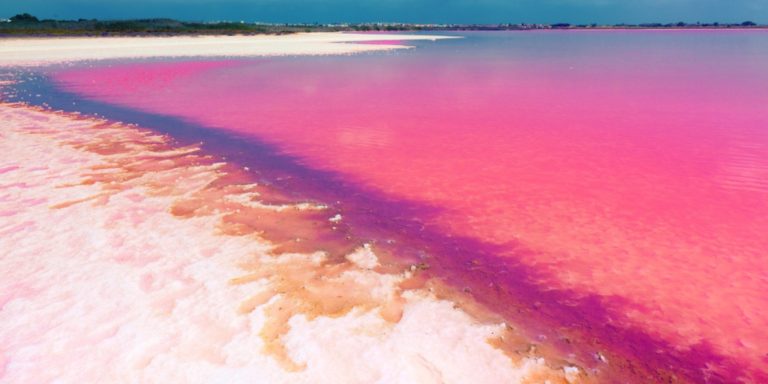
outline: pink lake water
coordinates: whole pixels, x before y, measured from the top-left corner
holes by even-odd
[[[473,289],[478,300],[503,313],[512,305],[497,298],[488,285],[530,298],[508,299],[531,307],[526,316],[534,326],[578,330],[580,337],[616,350],[696,381],[762,381],[768,376],[768,105],[768,33],[761,31],[581,31],[573,32],[468,33],[460,40],[421,43],[409,52],[340,57],[164,62],[134,62],[62,69],[50,75],[57,86],[82,98],[142,113],[175,118],[199,126],[259,141],[314,173],[335,176],[363,192],[429,208],[429,214],[410,213],[428,229],[446,238],[462,238],[493,252],[483,273],[474,273],[465,260],[481,265],[487,261],[474,259],[471,248],[454,255],[434,254],[447,276]],[[530,274],[507,279],[502,274],[522,268]],[[396,223],[400,213],[389,206],[381,210]]]

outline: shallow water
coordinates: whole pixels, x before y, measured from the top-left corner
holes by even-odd
[[[274,153],[274,168],[287,174],[286,186],[334,205],[360,236],[385,236],[424,252],[434,274],[505,317],[526,324],[546,337],[614,349],[617,355],[648,363],[653,371],[668,370],[697,381],[735,379],[758,381],[768,372],[768,295],[768,107],[768,34],[762,31],[576,31],[572,32],[464,33],[465,39],[418,44],[414,51],[344,57],[125,63],[58,70],[50,74],[57,88],[129,113],[168,117],[207,131],[173,131],[178,139],[217,141],[212,151],[254,162],[269,174],[270,159],[247,153],[251,139]],[[231,139],[218,139],[217,132],[225,132]],[[605,359],[598,352],[595,364]]]

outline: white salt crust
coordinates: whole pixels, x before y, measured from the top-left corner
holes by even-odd
[[[104,163],[105,156],[70,147],[63,140],[75,138],[96,122],[0,102],[0,271],[0,383],[90,383],[94,382],[191,383],[469,383],[519,382],[546,369],[543,359],[525,359],[515,362],[486,342],[504,326],[479,324],[448,301],[437,300],[426,291],[410,291],[403,295],[406,302],[402,319],[395,323],[384,321],[376,310],[356,310],[337,318],[320,316],[311,320],[300,314],[289,318],[290,330],[281,338],[290,358],[304,368],[294,372],[287,371],[273,356],[264,352],[264,342],[259,333],[266,320],[263,305],[248,313],[238,313],[238,306],[249,297],[268,288],[269,280],[235,286],[230,280],[245,273],[238,265],[256,258],[275,260],[265,255],[271,245],[250,237],[217,235],[216,216],[180,219],[168,212],[173,201],[180,196],[156,196],[140,185],[119,192],[99,204],[89,201],[60,208],[52,206],[101,193],[102,185],[78,185],[90,168]],[[347,272],[363,287],[372,287],[376,296],[392,295],[401,276],[380,274],[372,270],[378,262],[374,253],[367,247],[348,256],[356,268]],[[215,165],[198,176],[179,180],[179,191],[195,190],[209,181],[205,172],[215,172]],[[324,255],[284,255],[274,262],[286,263]]]
[[[334,33],[301,33],[288,35],[222,36],[131,37],[9,38],[0,40],[0,66],[41,65],[45,64],[89,60],[165,57],[233,57],[344,54],[410,48],[401,44],[345,44],[375,41],[397,41],[430,40],[457,38],[452,36]]]

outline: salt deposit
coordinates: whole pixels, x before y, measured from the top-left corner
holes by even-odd
[[[578,369],[552,370],[542,358],[511,359],[487,341],[502,334],[504,324],[480,324],[450,302],[438,299],[426,289],[402,290],[397,284],[410,274],[378,272],[375,250],[366,245],[339,261],[322,252],[281,253],[256,230],[233,234],[225,228],[223,218],[235,210],[270,210],[258,202],[257,184],[227,182],[233,168],[201,153],[196,147],[172,148],[166,138],[133,126],[2,102],[0,112],[0,264],[0,381],[10,383],[67,382],[326,382],[463,382],[578,381]],[[180,201],[197,200],[192,211],[179,208]],[[288,215],[306,210],[305,206],[274,213]]]
[[[160,57],[230,57],[343,54],[409,48],[401,44],[348,44],[376,41],[392,41],[433,40],[451,38],[444,36],[418,35],[323,33],[301,33],[299,34],[275,36],[267,35],[245,36],[187,36],[165,37],[107,37],[29,38],[0,39],[0,66],[38,65],[73,61]]]

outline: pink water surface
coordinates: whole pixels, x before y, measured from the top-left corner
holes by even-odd
[[[707,348],[758,373],[768,371],[768,108],[768,34],[760,32],[645,32],[564,32],[517,34],[471,34],[462,41],[430,43],[407,54],[370,55],[361,57],[202,62],[137,63],[60,71],[54,78],[64,88],[84,96],[146,112],[179,117],[201,125],[250,135],[270,144],[312,168],[336,172],[353,182],[396,198],[438,206],[439,214],[428,219],[446,233],[467,236],[511,250],[523,247],[530,251],[514,260],[540,272],[540,286],[600,297],[608,309],[613,326],[636,328],[679,349]]]

